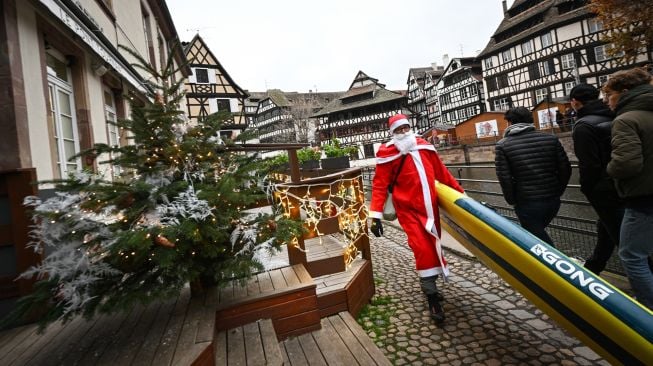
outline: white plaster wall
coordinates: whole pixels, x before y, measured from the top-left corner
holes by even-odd
[[[108,39],[109,39],[114,46],[116,45],[116,35],[115,28],[113,22],[109,17],[101,8],[99,4],[95,1],[80,1],[79,3],[82,9],[84,9],[89,14],[92,19],[96,21],[101,29],[103,35]]]
[[[92,144],[99,143],[108,143],[107,131],[104,111],[103,84],[100,78],[92,72],[91,63],[91,57],[86,57],[86,74],[88,97],[89,115],[92,131]],[[98,173],[105,174],[105,178],[110,179],[110,174],[106,172],[111,168],[106,164],[97,164]],[[108,155],[102,154],[96,159],[97,163],[108,159]]]
[[[141,8],[141,2],[134,0],[115,0],[113,3],[113,9],[116,17],[117,37],[117,46],[122,45],[133,49],[138,52],[140,56],[147,60],[149,51],[146,45]],[[131,63],[137,62],[135,58],[123,50],[120,50],[121,54]],[[155,37],[156,25],[153,22],[152,29],[153,37]],[[154,17],[150,11],[150,20],[154,22]],[[137,69],[137,72],[143,72]]]
[[[38,180],[48,180],[54,177],[51,155],[51,146],[52,142],[48,133],[48,126],[46,96],[43,86],[41,63],[38,50],[41,46],[38,39],[36,20],[34,10],[28,2],[16,1],[17,11],[18,31],[26,102],[32,164],[36,169]]]
[[[556,34],[557,32],[558,42],[562,42],[581,36],[581,25],[580,21],[575,23],[570,24],[557,28]]]

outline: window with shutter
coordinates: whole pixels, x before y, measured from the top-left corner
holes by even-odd
[[[487,87],[489,92],[498,90],[497,89],[497,85],[496,78],[492,77],[486,79]]]
[[[498,87],[501,88],[505,88],[509,86],[508,75],[506,74],[502,74],[497,77],[498,81]]]
[[[539,78],[540,78],[540,74],[538,65],[539,64],[535,63],[528,66],[528,71],[530,80],[535,80]]]

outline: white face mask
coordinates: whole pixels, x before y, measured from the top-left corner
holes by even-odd
[[[405,139],[407,137],[412,135],[413,133],[413,131],[411,130],[406,131],[408,132],[403,133],[399,133],[393,134],[393,138],[398,141]]]

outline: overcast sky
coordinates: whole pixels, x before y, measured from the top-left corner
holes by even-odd
[[[225,0],[166,0],[182,42],[190,41],[197,31],[226,70],[239,86],[250,91],[263,91],[274,88],[290,91],[306,92],[310,91],[346,91],[359,69],[395,90],[405,89],[409,68],[429,66],[433,61],[442,66],[443,55],[448,54],[450,58],[474,56],[484,48],[503,17],[501,0],[335,0],[321,1],[299,0]]]

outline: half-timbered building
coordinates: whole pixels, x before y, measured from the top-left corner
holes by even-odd
[[[436,86],[439,109],[439,113],[436,113],[436,122],[443,124],[454,126],[469,118],[485,111],[485,105],[481,64],[475,57],[465,57],[463,58],[453,58],[445,67],[444,72],[437,82]]]
[[[400,93],[386,89],[384,84],[379,83],[378,79],[372,78],[360,70],[346,92],[338,98],[332,101],[313,116],[319,118],[318,132],[321,142],[337,138],[345,146],[357,146],[362,153],[358,155],[365,159],[374,157],[379,145],[388,139],[387,119],[391,116],[398,113],[410,113],[406,108],[406,96]],[[364,165],[368,162],[360,162],[356,165]]]
[[[416,132],[420,134],[426,131],[430,126],[426,104],[426,94],[424,89],[427,72],[433,69],[430,67],[422,67],[420,68],[410,68],[407,83],[407,108],[413,112],[411,117],[414,121]]]
[[[285,92],[278,89],[267,90],[266,96],[259,99],[254,125],[261,143],[278,142],[316,142],[317,120],[313,115],[334,99],[339,97],[342,93],[334,92],[315,93],[309,90],[309,93]]]
[[[245,111],[245,100],[249,95],[236,84],[208,47],[200,35],[196,34],[190,42],[184,45],[185,54],[192,72],[185,84],[188,118],[192,121],[196,121],[218,111],[227,111],[232,113],[233,119],[227,123],[221,131],[221,135],[228,137],[234,137],[248,126]]]
[[[433,65],[433,69],[426,72],[424,85],[425,101],[429,123],[431,127],[436,124],[439,116],[439,103],[437,89],[437,84],[444,71],[444,67]]]
[[[248,126],[254,126],[256,119],[256,115],[258,107],[259,102],[263,99],[267,97],[267,92],[251,92],[246,90],[246,92],[249,96],[245,100],[245,114],[246,122]]]
[[[611,46],[600,39],[607,30],[588,9],[586,0],[515,0],[510,9],[503,0],[504,17],[485,49],[477,56],[481,61],[489,111],[507,110],[511,106],[522,106],[531,108],[543,100],[551,100],[568,95],[571,88],[579,82],[584,82],[597,86],[603,84],[612,72],[651,62],[650,44],[648,50],[642,49],[640,54],[630,63],[626,63],[619,56],[613,57],[607,52]]]

